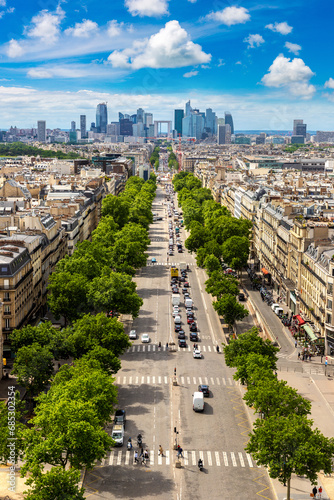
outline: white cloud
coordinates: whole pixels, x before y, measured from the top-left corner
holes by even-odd
[[[309,80],[314,74],[310,68],[306,66],[303,60],[299,58],[289,59],[291,58],[285,58],[281,53],[273,62],[269,69],[268,73],[264,75],[261,81],[265,86],[278,88],[283,87],[287,88],[293,95],[301,97],[303,99],[307,99],[311,98],[315,91],[315,87],[309,84]]]
[[[7,54],[10,58],[14,58],[22,56],[24,54],[24,50],[18,42],[14,39],[11,39],[9,43],[7,49]]]
[[[76,23],[74,27],[73,28],[69,28],[65,30],[65,34],[80,38],[89,38],[95,31],[96,33],[98,29],[98,25],[97,23],[90,20],[82,19],[84,20],[80,23]]]
[[[224,59],[220,58],[218,60],[218,65],[216,66],[220,67],[225,65],[226,63],[225,64]]]
[[[334,89],[334,79],[330,77],[328,81],[325,82],[324,86],[325,88]]]
[[[183,77],[188,78],[190,78],[194,76],[198,75],[198,71],[194,70],[193,70],[189,72],[188,72],[183,75]]]
[[[0,0],[0,5],[1,7],[5,7],[6,5],[6,0]]]
[[[192,3],[196,3],[198,1],[196,0],[188,0],[188,2]]]
[[[137,70],[143,68],[170,68],[190,66],[200,64],[208,63],[211,59],[211,54],[204,53],[201,46],[192,42],[187,32],[180,25],[178,21],[174,20],[166,23],[165,27],[148,39],[134,42],[131,48],[113,52],[109,55],[108,60],[114,67],[125,68]]]
[[[303,48],[300,45],[288,42],[285,42],[285,47],[291,52],[296,55],[299,55],[299,51]]]
[[[242,62],[240,61],[238,61],[234,64],[238,65],[242,65]]]
[[[39,38],[43,43],[48,44],[54,44],[58,39],[60,32],[60,24],[66,14],[64,12],[59,5],[55,12],[51,13],[47,10],[41,10],[37,15],[32,18],[30,27],[26,27],[25,30],[26,35],[33,38]]]
[[[163,15],[168,15],[168,4],[166,0],[125,0],[125,4],[128,10],[132,16],[138,16],[142,17],[146,16],[151,17],[159,17]]]
[[[243,7],[230,6],[220,11],[212,12],[205,17],[212,20],[217,21],[228,26],[239,24],[242,24],[246,22],[250,19],[250,15],[248,10]]]
[[[53,77],[53,76],[52,72],[41,68],[42,69],[36,68],[32,68],[27,72],[27,76],[38,79],[49,79]]]
[[[108,23],[108,29],[107,31],[109,36],[111,37],[115,37],[119,35],[120,35],[121,32],[124,25],[124,23],[118,23],[117,20],[113,20]]]
[[[279,23],[275,22],[273,25],[272,23],[265,26],[267,28],[275,32],[277,32],[283,35],[286,35],[290,33],[293,29],[294,28],[290,26],[286,23],[288,22],[283,22]]]
[[[253,48],[258,47],[265,42],[262,36],[258,34],[250,34],[249,36],[244,39],[244,42],[248,43],[248,48]]]

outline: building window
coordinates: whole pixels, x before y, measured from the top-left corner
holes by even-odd
[[[4,280],[4,286],[5,290],[7,288],[9,288],[9,280],[5,279]]]
[[[333,293],[333,284],[329,283],[328,286],[328,293],[332,295]]]
[[[10,328],[10,319],[6,318],[8,319],[5,319],[5,328],[8,329]]]
[[[327,307],[328,309],[332,309],[332,300],[329,300],[328,298],[327,303]]]
[[[6,314],[10,314],[10,307],[9,305],[5,305],[4,308],[4,313]]]
[[[330,324],[332,321],[332,315],[331,314],[327,314],[327,321],[326,322]]]

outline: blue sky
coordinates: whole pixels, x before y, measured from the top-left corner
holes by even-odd
[[[87,122],[94,121],[97,102],[108,101],[109,121],[117,120],[117,112],[134,113],[139,106],[152,113],[156,119],[173,119],[173,109],[184,106],[186,99],[202,110],[211,107],[222,117],[225,110],[232,112],[236,129],[253,129],[280,130],[291,129],[293,118],[303,118],[310,130],[334,130],[334,70],[332,62],[333,38],[332,31],[333,3],[328,0],[318,3],[314,0],[282,0],[263,3],[246,0],[238,3],[221,0],[158,0],[68,1],[40,0],[33,2],[18,0],[0,0],[0,128],[35,126],[38,119],[46,119],[48,127],[68,128],[71,120],[79,121],[79,114],[87,114]]]

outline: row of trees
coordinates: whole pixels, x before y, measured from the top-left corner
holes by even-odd
[[[153,151],[151,156],[150,159],[151,166],[157,169],[159,166],[159,155],[160,147],[158,146],[156,146]]]
[[[171,169],[178,170],[179,168],[179,164],[176,157],[175,153],[171,150],[169,151],[168,162],[168,167]]]
[[[183,211],[183,217],[186,228],[190,231],[190,235],[185,242],[185,247],[191,252],[196,252],[196,261],[198,266],[205,268],[209,276],[206,285],[206,291],[217,299],[212,303],[215,310],[224,317],[226,323],[232,327],[236,321],[243,319],[249,312],[235,299],[239,292],[238,282],[235,278],[224,274],[221,265],[222,260],[229,266],[239,271],[247,264],[249,253],[249,243],[251,222],[247,220],[234,218],[226,208],[214,201],[210,190],[201,187],[201,181],[192,174],[185,172],[180,172],[173,180],[174,188],[178,193],[178,199]]]
[[[73,152],[65,153],[61,151],[56,151],[46,150],[42,149],[19,142],[0,144],[0,156],[13,156],[13,157],[26,155],[31,156],[38,156],[47,158],[70,159],[74,159],[81,158],[81,156]]]
[[[277,353],[279,349],[273,346],[269,340],[263,340],[259,335],[257,328],[253,328],[232,341],[224,349],[226,365],[237,368],[234,378],[247,386],[247,390],[244,399],[249,407],[253,408],[261,416],[255,422],[246,451],[252,454],[258,465],[265,465],[269,470],[269,475],[287,486],[287,500],[290,500],[290,487],[292,474],[306,476],[314,485],[317,481],[317,473],[322,470],[326,473],[331,472],[334,449],[334,439],[324,437],[317,428],[313,429],[313,421],[307,417],[311,411],[311,403],[300,395],[284,381],[278,381],[276,374]]]
[[[15,446],[15,459],[23,458],[22,476],[28,475],[27,485],[31,487],[25,494],[27,500],[53,500],[57,498],[79,500],[84,499],[84,490],[78,486],[82,467],[93,468],[95,461],[103,458],[113,445],[113,441],[105,430],[117,400],[114,374],[120,369],[120,355],[131,345],[122,325],[116,318],[109,318],[105,313],[111,309],[137,315],[142,301],[135,291],[136,287],[131,278],[136,268],[147,263],[144,251],[149,243],[147,228],[152,219],[151,206],[156,188],[154,175],[147,183],[137,178],[130,178],[123,194],[118,197],[109,196],[103,201],[101,221],[95,231],[91,242],[83,242],[71,257],[67,257],[59,263],[50,281],[50,304],[54,313],[66,316],[68,325],[59,331],[49,323],[42,323],[35,327],[29,325],[13,332],[11,339],[16,355],[13,369],[19,384],[25,387],[35,407],[33,418],[29,420],[29,428],[21,422],[30,418],[16,394],[15,422],[16,426],[14,431],[8,428],[8,408],[0,404],[0,447],[1,459],[4,463],[13,458],[8,447],[8,432],[14,432]],[[54,377],[53,362],[61,359],[72,359],[72,363],[63,365]]]

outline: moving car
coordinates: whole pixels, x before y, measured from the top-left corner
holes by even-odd
[[[245,301],[245,297],[244,293],[239,293],[238,297],[239,301]]]
[[[195,332],[197,332],[197,326],[195,322],[194,322],[190,324],[190,331]]]
[[[202,392],[205,398],[206,397],[210,397],[210,395],[209,386],[207,385],[202,384],[198,386],[198,392]]]
[[[150,338],[148,334],[146,333],[145,333],[141,335],[141,342],[144,343],[148,343],[150,342]]]
[[[114,418],[114,424],[120,424],[125,426],[126,422],[126,411],[123,409],[119,409],[117,410],[116,410]]]
[[[123,446],[124,440],[124,426],[120,424],[116,424],[118,425],[114,425],[111,436],[114,441],[115,441],[115,446]]]
[[[198,336],[197,332],[190,332],[190,341],[195,342],[199,341],[198,340]]]
[[[180,330],[178,333],[178,339],[184,339],[186,338],[184,330]]]
[[[175,324],[174,329],[175,332],[180,332],[178,331],[182,330],[181,324]]]
[[[187,322],[190,326],[193,322],[194,324],[195,319],[194,321],[194,316],[188,316],[187,318]]]
[[[153,257],[151,260],[152,263],[156,263],[156,258]]]
[[[129,339],[135,340],[136,338],[137,340],[137,335],[136,330],[131,330],[129,333]]]
[[[195,349],[193,352],[193,358],[197,359],[201,359],[202,357],[201,351],[199,349]]]
[[[178,346],[179,344],[179,347],[185,348],[187,347],[186,340],[184,339],[179,339]]]

